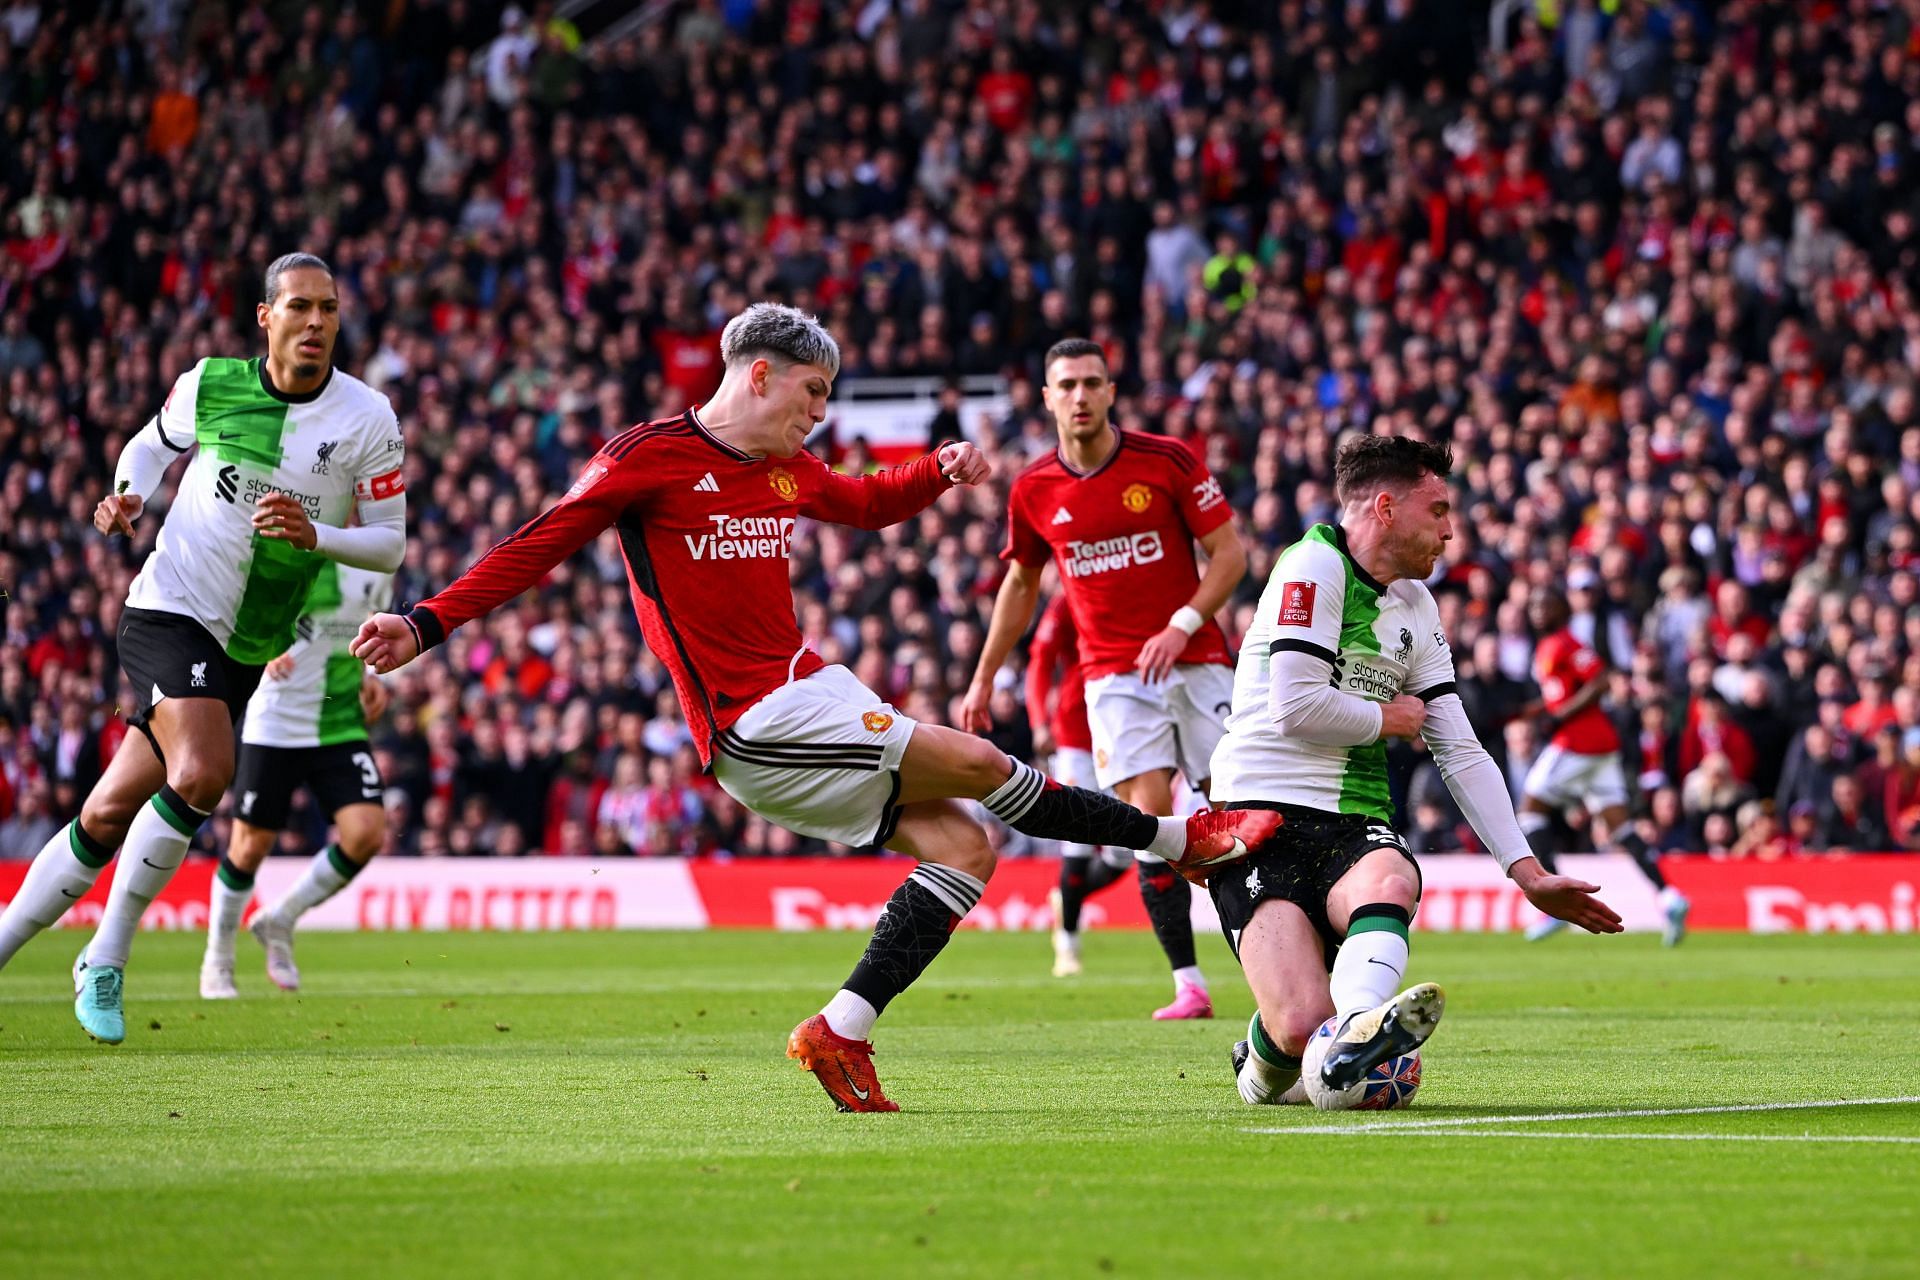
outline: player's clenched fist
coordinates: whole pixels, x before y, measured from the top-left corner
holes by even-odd
[[[92,517],[96,531],[110,536],[119,532],[131,537],[134,532],[132,522],[138,518],[144,506],[144,499],[134,493],[110,495],[98,504]]]
[[[351,654],[383,674],[390,672],[412,660],[419,652],[419,641],[413,625],[401,614],[379,613],[366,620],[349,648]]]
[[[1384,738],[1393,737],[1410,738],[1419,732],[1425,721],[1427,710],[1425,702],[1418,697],[1402,693],[1382,708],[1382,724],[1380,736]]]
[[[991,465],[977,447],[969,442],[961,441],[942,446],[938,453],[938,463],[943,474],[955,484],[971,485],[981,483],[991,475]]]

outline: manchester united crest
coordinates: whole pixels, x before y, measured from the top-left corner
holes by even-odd
[[[796,500],[799,486],[792,473],[784,468],[774,468],[768,475],[770,485],[781,498],[790,502]]]
[[[1122,493],[1123,505],[1131,512],[1138,514],[1146,511],[1152,503],[1153,497],[1152,491],[1146,484],[1136,483],[1127,487]]]
[[[868,711],[862,715],[862,723],[867,730],[874,733],[883,733],[893,725],[893,717],[887,713],[875,711]]]

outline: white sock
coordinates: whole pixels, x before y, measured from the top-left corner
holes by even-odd
[[[862,1041],[868,1039],[879,1014],[877,1009],[865,998],[842,988],[828,1003],[822,1011],[831,1030],[836,1034],[848,1039]]]
[[[1197,965],[1177,968],[1172,971],[1176,995],[1185,987],[1196,987],[1204,992],[1208,990],[1207,984],[1201,969]]]
[[[1688,906],[1688,899],[1675,887],[1668,885],[1661,889],[1658,896],[1659,902],[1664,911],[1670,912]]]
[[[359,869],[334,845],[329,845],[310,860],[302,877],[280,900],[267,909],[286,924],[291,925],[304,913],[335,895],[348,884]],[[343,866],[353,870],[342,871]]]
[[[47,842],[31,864],[21,886],[0,917],[0,968],[4,966],[27,941],[59,920],[69,908],[93,886],[105,865],[91,866],[81,858],[86,852],[76,832],[77,820],[59,829]]]
[[[1264,1030],[1256,1013],[1250,1022],[1248,1035],[1249,1052],[1236,1077],[1238,1090],[1244,1101],[1254,1106],[1269,1102],[1275,1093],[1299,1085],[1301,1067],[1298,1059],[1281,1062],[1270,1061],[1260,1048]],[[1280,1050],[1269,1042],[1271,1052],[1278,1054]]]
[[[1378,1007],[1397,993],[1408,963],[1410,950],[1403,923],[1376,917],[1367,917],[1355,923],[1365,925],[1388,924],[1388,928],[1373,927],[1350,933],[1340,944],[1330,978],[1330,990],[1341,1029],[1356,1014]]]
[[[131,823],[100,926],[86,949],[89,965],[124,968],[129,957],[132,941],[146,908],[168,883],[183,860],[193,835],[208,815],[188,805],[168,786],[142,806]]]
[[[1284,1105],[1306,1105],[1310,1103],[1306,1090],[1305,1078],[1301,1077],[1295,1080],[1293,1084],[1280,1096],[1280,1103]]]
[[[246,906],[253,893],[252,877],[248,876],[244,887],[234,888],[229,882],[228,863],[223,859],[220,869],[212,879],[209,904],[209,923],[205,961],[231,965],[234,961],[236,934]]]
[[[1185,853],[1187,840],[1187,821],[1184,817],[1157,817],[1159,831],[1143,852],[1164,861],[1176,861]]]

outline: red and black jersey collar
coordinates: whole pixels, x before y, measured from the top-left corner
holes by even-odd
[[[745,463],[756,463],[764,461],[735,447],[720,439],[709,430],[699,417],[698,410],[700,406],[688,407],[684,415],[684,420],[691,426],[695,433],[724,454],[733,459]]]
[[[1089,470],[1083,471],[1075,467],[1065,456],[1063,450],[1056,446],[1056,457],[1064,471],[1077,480],[1089,479],[1100,474],[1116,461],[1126,446],[1127,433],[1109,419],[1108,427],[1115,435],[1116,442],[1113,451],[1097,466]]]

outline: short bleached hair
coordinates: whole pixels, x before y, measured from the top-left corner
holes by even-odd
[[[838,344],[816,317],[786,305],[762,302],[750,305],[726,324],[720,340],[722,358],[728,368],[743,366],[762,358],[784,365],[802,364],[820,367],[836,377],[842,361]]]

